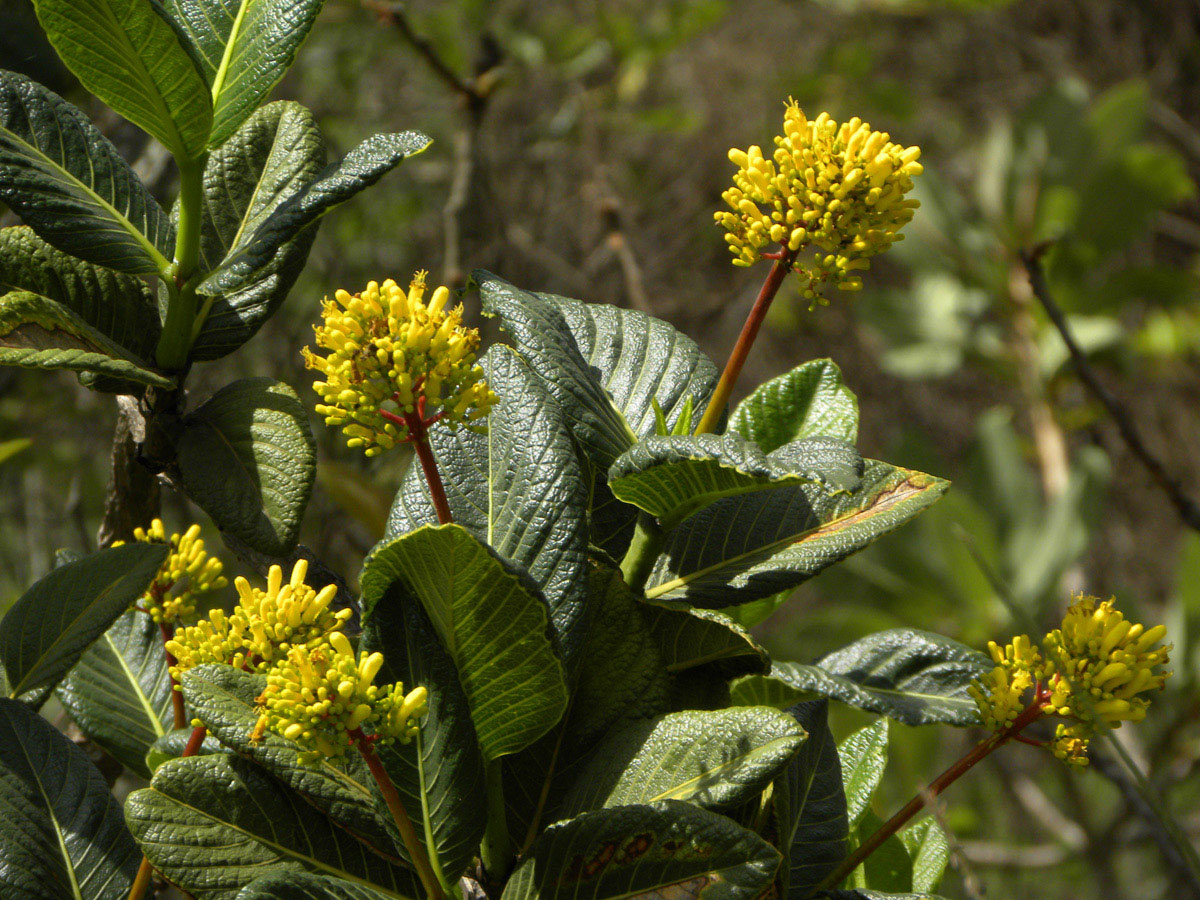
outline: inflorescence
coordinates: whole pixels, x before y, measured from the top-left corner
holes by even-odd
[[[166,544],[170,547],[168,555],[145,592],[135,605],[159,624],[178,625],[195,616],[198,600],[228,585],[228,580],[222,575],[223,567],[221,561],[206,552],[204,542],[200,537],[200,525],[194,524],[182,534],[174,533],[168,539],[162,520],[155,518],[148,529],[138,528],[134,529],[134,539],[139,542]],[[113,546],[120,546],[124,541],[116,541]]]
[[[899,230],[910,220],[920,202],[905,197],[913,186],[913,178],[922,172],[919,147],[902,147],[857,118],[840,125],[824,112],[810,122],[793,99],[785,110],[783,134],[775,138],[776,151],[767,159],[759,146],[729,151],[729,159],[738,167],[733,186],[722,194],[731,211],[716,212],[715,219],[726,230],[735,265],[748,266],[762,258],[778,258],[767,248],[784,247],[793,254],[811,249],[811,259],[797,259],[793,266],[806,280],[801,293],[814,304],[821,302],[824,285],[831,283],[842,290],[859,290],[863,284],[855,272],[869,268],[869,259],[903,237]]]
[[[337,290],[334,301],[326,300],[322,306],[323,324],[314,326],[317,346],[330,352],[322,358],[306,347],[303,352],[307,367],[319,371],[325,379],[312,385],[324,402],[315,407],[329,425],[343,427],[350,447],[362,447],[369,457],[410,439],[414,429],[422,430],[436,421],[444,421],[452,429],[471,425],[486,416],[496,399],[475,359],[480,342],[479,330],[462,326],[462,305],[447,309],[450,294],[446,287],[438,287],[426,303],[425,271],[417,272],[406,293],[390,278],[381,285],[371,281],[359,295]]]

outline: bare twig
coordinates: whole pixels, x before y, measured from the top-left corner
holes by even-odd
[[[1168,473],[1162,463],[1148,449],[1129,413],[1099,379],[1072,334],[1061,309],[1051,295],[1040,263],[1044,247],[1022,252],[1021,256],[1034,294],[1059,332],[1068,350],[1077,373],[1084,384],[1106,409],[1113,420],[1124,442],[1149,473],[1175,507],[1185,524],[1194,530],[1200,531],[1200,507],[1183,490],[1179,481]]]

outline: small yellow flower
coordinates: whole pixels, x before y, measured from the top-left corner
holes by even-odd
[[[874,131],[857,117],[840,125],[824,112],[810,122],[793,99],[785,109],[783,135],[775,137],[776,151],[767,159],[759,146],[730,150],[729,159],[738,167],[733,186],[722,195],[730,210],[715,213],[715,219],[724,229],[736,265],[748,266],[761,259],[768,248],[786,246],[791,252],[811,251],[811,258],[793,264],[806,279],[801,291],[813,304],[825,301],[820,294],[828,282],[843,290],[859,290],[863,284],[855,272],[869,268],[869,259],[904,237],[898,232],[912,218],[919,201],[904,198],[923,169],[919,162],[920,149],[890,142],[888,134]]]
[[[314,647],[323,644],[332,632],[339,632],[353,612],[348,609],[333,611],[328,607],[338,591],[333,584],[316,591],[306,583],[307,560],[295,562],[289,582],[283,583],[283,570],[277,565],[269,569],[266,591],[253,587],[241,576],[234,581],[240,601],[229,615],[221,609],[210,610],[209,617],[192,626],[178,630],[165,647],[177,661],[170,671],[176,682],[182,673],[196,666],[211,663],[227,664],[250,671],[265,671],[295,647]]]
[[[170,551],[151,584],[135,605],[148,613],[155,623],[177,625],[194,617],[198,600],[211,593],[227,586],[228,580],[222,575],[223,565],[220,560],[206,553],[204,542],[199,536],[201,526],[194,524],[182,534],[174,533],[168,539],[162,520],[155,518],[148,529],[138,528],[134,530],[134,539],[139,542],[168,544]],[[113,546],[120,546],[124,541],[116,541]]]
[[[334,300],[323,302],[323,325],[314,326],[317,346],[330,352],[320,357],[307,347],[302,351],[308,368],[318,370],[325,379],[312,385],[324,402],[315,407],[330,426],[342,426],[350,447],[362,447],[370,457],[409,439],[414,428],[422,430],[440,419],[450,427],[468,426],[485,417],[496,400],[475,360],[480,341],[478,329],[462,327],[462,305],[447,309],[450,293],[444,286],[436,289],[426,304],[425,271],[417,272],[406,293],[390,278],[381,285],[371,281],[359,295],[337,290]]]
[[[377,687],[373,682],[384,662],[381,653],[355,655],[348,639],[342,632],[332,632],[328,642],[315,647],[295,647],[267,674],[267,687],[259,698],[263,711],[255,732],[267,727],[304,748],[300,759],[305,762],[344,757],[356,740],[368,739],[385,743],[397,740],[406,744],[419,730],[415,720],[427,710],[427,689],[418,687],[405,694],[401,683]]]

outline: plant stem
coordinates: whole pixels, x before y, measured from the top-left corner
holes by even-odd
[[[428,429],[424,420],[418,413],[405,413],[404,420],[408,428],[412,444],[423,469],[430,493],[440,524],[450,524],[453,520],[441,477],[428,438]]]
[[[187,724],[187,718],[182,693],[178,681],[170,675],[171,692],[174,717],[174,725],[176,729],[184,728]],[[165,644],[173,638],[173,629],[165,623],[159,623],[168,669],[176,665],[176,660],[166,648]]]
[[[665,534],[654,518],[644,511],[639,513],[634,533],[629,547],[621,563],[621,571],[626,584],[636,592],[641,592],[660,553],[665,540]]]
[[[508,828],[506,807],[504,799],[501,760],[494,759],[486,763],[487,821],[481,849],[481,858],[485,869],[492,880],[501,882],[508,872],[513,856],[513,850]]]
[[[199,259],[203,198],[203,174],[205,157],[180,164],[179,214],[174,267],[174,288],[171,292],[165,321],[156,351],[156,361],[161,368],[171,371],[185,368],[192,339],[192,331],[197,302],[194,280]]]
[[[195,756],[199,751],[207,734],[207,729],[202,725],[193,728],[193,730],[184,748],[180,758],[185,758]]]
[[[445,900],[446,894],[436,874],[409,818],[396,788],[374,749],[372,742],[360,729],[349,733],[376,782],[397,826],[405,847],[430,900]]]
[[[127,900],[142,900],[149,886],[153,871],[153,867],[148,859],[144,855],[135,877]]]
[[[695,430],[695,435],[713,431],[728,401],[760,328],[775,297],[785,277],[791,269],[797,253],[784,246],[768,274],[755,301],[702,418]]]

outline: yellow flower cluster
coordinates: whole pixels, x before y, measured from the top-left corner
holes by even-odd
[[[427,690],[420,686],[405,694],[401,683],[379,687],[372,684],[384,661],[381,653],[355,655],[347,637],[341,632],[331,633],[328,642],[312,648],[295,646],[267,675],[267,687],[259,698],[263,711],[256,733],[269,728],[303,747],[301,762],[343,757],[366,728],[374,739],[384,743],[396,740],[407,744],[418,730],[414,720],[427,710]]]
[[[1001,650],[993,641],[989,646],[997,668],[970,689],[986,726],[999,732],[1007,728],[1033,702],[1044,714],[1068,720],[1057,724],[1051,749],[1055,756],[1073,765],[1087,765],[1087,744],[1098,727],[1119,727],[1123,721],[1141,721],[1150,703],[1144,695],[1162,689],[1171,673],[1165,669],[1171,645],[1157,646],[1167,633],[1164,625],[1149,628],[1128,622],[1112,601],[1080,596],[1069,608],[1060,627],[1046,634],[1040,649],[1023,635]],[[1036,691],[1031,701],[1025,697],[1032,687]]]
[[[353,612],[348,609],[333,611],[329,607],[336,594],[336,587],[330,584],[318,591],[306,584],[307,560],[295,562],[289,582],[283,583],[283,570],[277,565],[269,569],[266,591],[251,586],[243,577],[234,580],[240,602],[228,616],[222,609],[211,610],[208,618],[193,626],[179,629],[165,647],[177,662],[169,670],[177,683],[181,673],[200,665],[211,663],[226,664],[251,671],[265,671],[296,647],[316,647],[326,641],[331,633],[339,632]]]
[[[840,125],[824,112],[810,122],[793,99],[785,110],[783,135],[776,137],[773,158],[766,158],[759,146],[729,151],[729,159],[738,167],[733,186],[721,195],[731,210],[715,213],[715,219],[724,229],[736,265],[751,266],[770,246],[785,247],[792,253],[812,250],[812,258],[793,265],[807,279],[801,290],[812,303],[825,302],[820,293],[828,282],[843,290],[860,290],[862,281],[854,272],[869,268],[869,259],[903,237],[899,230],[912,218],[919,201],[904,198],[923,169],[918,160],[921,149],[892,143],[888,134],[874,131],[857,117]]]
[[[149,614],[155,623],[173,625],[186,621],[195,614],[197,602],[203,596],[226,587],[229,581],[222,575],[223,567],[221,561],[206,552],[204,542],[200,537],[200,525],[194,524],[182,534],[174,533],[168,539],[162,520],[155,518],[148,529],[138,528],[134,530],[134,539],[139,542],[169,544],[170,551],[151,584],[136,605]],[[113,546],[120,546],[124,541],[116,541]]]
[[[478,329],[462,327],[462,305],[447,310],[450,293],[444,286],[436,289],[426,304],[425,272],[417,272],[406,293],[390,278],[381,285],[371,281],[359,295],[337,290],[334,300],[322,303],[323,325],[314,326],[317,346],[331,352],[323,358],[304,347],[305,366],[319,371],[325,379],[312,385],[324,402],[315,407],[330,426],[342,426],[351,447],[362,447],[370,457],[409,439],[414,421],[420,430],[441,418],[452,428],[469,424],[487,415],[496,400],[475,360],[480,341]]]

